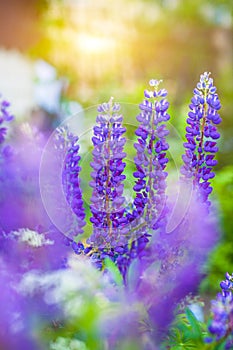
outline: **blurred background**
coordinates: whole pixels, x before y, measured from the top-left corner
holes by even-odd
[[[210,287],[216,290],[216,279],[221,280],[225,271],[233,272],[233,229],[232,225],[233,205],[233,165],[232,161],[233,143],[232,101],[233,101],[233,7],[231,0],[107,0],[0,0],[0,93],[12,103],[12,111],[16,117],[16,123],[28,122],[42,131],[51,131],[67,116],[86,108],[108,100],[113,95],[118,102],[138,104],[143,97],[143,92],[150,78],[163,79],[163,85],[169,92],[171,123],[183,138],[186,115],[193,90],[202,72],[207,71],[211,72],[222,103],[221,114],[223,121],[220,127],[221,137],[218,158],[217,176],[214,180],[215,195],[220,211],[220,223],[223,234],[218,246],[211,256],[206,270],[208,274],[202,285],[203,290]],[[126,122],[130,123],[135,117],[130,114]],[[83,123],[84,113],[80,113],[79,123]],[[183,150],[180,144],[180,155]],[[176,162],[181,163],[181,157]]]

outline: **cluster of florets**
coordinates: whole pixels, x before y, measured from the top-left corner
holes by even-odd
[[[133,259],[145,255],[150,239],[156,232],[160,234],[166,232],[167,215],[169,211],[167,203],[166,184],[167,173],[166,168],[168,161],[167,153],[169,146],[166,139],[169,133],[167,123],[170,118],[168,111],[169,103],[166,98],[168,92],[160,87],[161,81],[152,79],[149,83],[151,90],[144,90],[145,98],[139,106],[140,112],[137,117],[139,124],[135,132],[136,140],[134,146],[136,154],[134,158],[135,170],[133,174],[135,181],[133,191],[131,210],[124,197],[125,163],[126,154],[124,148],[126,141],[124,135],[127,130],[123,126],[123,117],[120,112],[120,105],[111,98],[109,102],[101,104],[98,108],[98,113],[92,139],[93,147],[91,166],[93,170],[91,174],[92,178],[90,184],[92,191],[90,210],[92,215],[90,219],[93,230],[84,247],[83,243],[72,242],[73,250],[78,254],[85,253],[93,259],[98,267],[103,267],[103,261],[107,257],[114,261],[124,276]],[[220,107],[218,96],[209,73],[204,73],[201,77],[194,92],[187,121],[186,135],[187,141],[184,145],[186,151],[183,157],[184,164],[181,169],[182,178],[187,181],[191,179],[200,202],[209,205],[208,197],[211,191],[210,180],[214,175],[212,168],[218,162],[213,158],[217,150],[216,141],[219,137],[216,126],[221,120],[217,112]],[[79,178],[80,168],[78,164],[80,159],[78,142],[78,138],[73,136],[65,159],[63,173],[63,183],[65,187],[67,201],[74,212],[80,220],[80,233],[83,233],[84,219],[84,212]]]
[[[109,102],[101,104],[98,108],[99,113],[96,120],[97,125],[93,129],[94,135],[92,139],[93,145],[93,159],[91,163],[93,170],[91,174],[92,178],[90,185],[93,189],[90,208],[92,215],[90,220],[93,226],[93,234],[87,239],[88,247],[81,249],[73,244],[75,252],[79,254],[83,251],[91,256],[99,267],[104,258],[108,257],[116,262],[120,270],[124,274],[133,258],[141,256],[145,247],[151,236],[151,231],[158,229],[162,222],[162,212],[164,208],[166,199],[165,193],[167,172],[165,170],[168,160],[166,153],[169,147],[166,137],[169,133],[165,123],[171,118],[167,112],[169,105],[166,99],[167,91],[158,87],[161,81],[151,80],[150,84],[152,91],[145,90],[145,98],[139,106],[141,112],[137,117],[139,125],[135,133],[137,141],[134,145],[136,151],[135,164],[136,170],[133,174],[135,179],[135,184],[133,188],[135,194],[131,211],[127,206],[124,195],[124,182],[125,178],[124,171],[126,163],[124,161],[126,154],[123,149],[126,141],[123,135],[127,130],[122,126],[123,118],[120,112],[120,105],[111,98]],[[67,174],[72,170],[66,162],[62,177],[67,179]],[[69,197],[69,185],[66,192]],[[78,180],[78,170],[75,176]]]
[[[90,208],[92,231],[87,240],[76,241],[74,237],[83,234],[86,223],[81,182],[80,149],[79,138],[66,128],[58,128],[52,138],[52,151],[44,162],[51,173],[52,184],[44,178],[40,190],[45,191],[51,208],[56,215],[51,215],[51,219],[57,226],[58,230],[52,230],[49,223],[48,233],[38,226],[37,231],[25,229],[15,230],[6,235],[3,231],[0,240],[0,248],[4,258],[4,269],[13,273],[9,277],[4,273],[0,278],[7,287],[1,298],[3,305],[11,295],[9,304],[12,309],[9,319],[9,328],[15,315],[14,307],[23,304],[20,299],[14,303],[16,290],[14,278],[18,279],[20,274],[33,269],[40,271],[60,270],[56,274],[56,284],[61,285],[57,277],[62,271],[69,269],[70,246],[77,255],[82,255],[79,260],[84,264],[90,259],[99,270],[105,270],[103,275],[98,272],[99,276],[110,278],[115,297],[118,292],[120,298],[115,300],[118,309],[124,309],[125,303],[135,305],[137,310],[130,317],[129,333],[123,320],[118,329],[111,323],[111,337],[106,336],[103,341],[110,348],[120,347],[122,330],[137,340],[142,338],[143,348],[151,347],[160,330],[165,329],[172,320],[174,307],[177,302],[197,286],[200,280],[200,265],[213,245],[214,227],[205,223],[208,212],[208,196],[211,191],[210,180],[213,176],[212,167],[217,164],[214,155],[217,151],[216,141],[219,137],[216,126],[221,120],[217,112],[220,105],[213,82],[208,73],[204,73],[194,92],[188,119],[187,141],[184,145],[186,151],[183,157],[182,179],[191,180],[198,195],[190,198],[190,206],[180,221],[170,234],[166,231],[168,218],[173,209],[168,199],[166,179],[168,175],[166,170],[169,146],[167,140],[169,132],[167,123],[170,118],[168,111],[167,91],[159,88],[161,81],[153,80],[149,82],[151,89],[144,91],[144,98],[139,107],[138,126],[135,132],[134,183],[131,204],[126,201],[124,189],[126,154],[124,150],[126,140],[124,136],[126,129],[123,125],[123,117],[120,113],[120,105],[111,98],[109,102],[100,104],[92,138],[93,148],[91,165],[92,169],[90,185],[92,192]],[[232,299],[233,275],[226,274],[226,280],[221,283],[222,292],[212,304],[213,319],[209,329],[218,339],[224,339],[232,334]],[[13,118],[8,111],[9,104],[4,100],[0,104],[0,146],[6,135],[6,128],[1,125]],[[12,221],[12,199],[10,205],[10,212],[6,206],[2,216],[9,212]],[[18,338],[8,336],[13,339],[14,349],[18,348]],[[4,326],[5,320],[0,314],[0,325]],[[142,320],[146,331],[141,333]],[[103,327],[97,312],[98,324]],[[92,265],[88,262],[92,271],[96,272]],[[99,295],[98,288],[92,294]],[[120,294],[118,287],[119,283],[122,288]],[[123,314],[128,317],[128,309]],[[40,294],[43,288],[39,283]],[[30,307],[29,314],[34,316]],[[91,309],[85,307],[88,314]],[[82,333],[82,324],[78,332]],[[71,278],[71,270],[67,277]],[[124,303],[120,303],[123,295]],[[36,304],[40,301],[37,297]],[[140,316],[135,315],[142,312]]]
[[[6,132],[7,134],[7,129],[4,125],[4,122],[8,122],[12,120],[13,119],[13,115],[9,112],[10,103],[8,101],[4,100],[1,99],[1,95],[0,97],[0,145],[5,140]]]
[[[131,210],[127,206],[124,194],[124,170],[126,165],[124,161],[126,155],[124,148],[126,140],[123,135],[126,131],[122,124],[124,118],[120,113],[120,105],[111,98],[109,102],[101,104],[98,108],[96,124],[93,129],[93,159],[91,163],[93,170],[91,174],[92,178],[90,185],[92,189],[91,203],[90,208],[92,215],[90,220],[93,226],[93,231],[87,242],[86,247],[75,242],[72,245],[76,254],[85,253],[92,257],[98,266],[102,266],[101,262],[108,257],[117,263],[119,268],[124,274],[133,258],[142,255],[154,231],[165,232],[167,213],[166,179],[168,174],[165,170],[168,162],[167,153],[169,146],[166,140],[168,134],[167,121],[171,118],[167,112],[170,103],[166,100],[167,90],[159,88],[161,81],[152,79],[149,83],[152,89],[144,91],[145,98],[139,106],[140,112],[137,118],[139,124],[135,133],[137,140],[134,144],[136,154],[134,161],[136,170],[133,174],[135,181]],[[187,121],[185,149],[184,164],[181,169],[183,179],[191,179],[201,201],[208,204],[208,197],[211,191],[210,180],[214,175],[212,169],[217,163],[213,156],[217,151],[216,141],[219,137],[216,126],[221,120],[217,112],[220,107],[218,96],[209,73],[204,73],[201,77],[194,92]],[[76,228],[75,233],[82,233],[84,224],[84,212],[79,178],[80,168],[78,164],[80,159],[78,141],[77,137],[71,135],[64,163],[63,176],[67,201],[80,221],[80,232]]]
[[[94,148],[93,151],[93,160],[91,164],[93,171],[91,174],[92,178],[90,185],[93,189],[90,208],[92,213],[91,221],[93,225],[93,232],[91,236],[88,240],[88,243],[101,248],[109,247],[126,244],[127,240],[126,236],[127,232],[124,206],[125,200],[123,193],[124,188],[123,181],[126,177],[123,173],[126,163],[122,160],[127,156],[123,150],[126,140],[122,135],[127,131],[122,125],[123,117],[119,114],[120,108],[120,104],[114,103],[112,97],[109,102],[101,105],[97,108],[99,113],[96,120],[97,124],[94,128],[94,136],[92,140]]]
[[[83,204],[82,193],[80,187],[80,183],[79,174],[82,168],[78,165],[81,158],[78,153],[80,147],[78,143],[78,137],[68,133],[67,142],[67,153],[64,162],[64,167],[63,176],[62,180],[65,191],[66,199],[77,218],[77,227],[76,234],[83,234],[83,226],[85,226],[85,213]]]
[[[226,341],[225,349],[231,349],[233,344],[233,297],[232,293],[233,289],[233,274],[226,273],[226,280],[222,281],[220,285],[222,292],[217,295],[216,299],[211,301],[212,320],[209,326],[209,331],[214,337],[218,341],[222,339]],[[210,338],[206,340],[210,342],[215,339]]]
[[[165,154],[169,148],[166,138],[169,132],[165,123],[171,118],[167,112],[169,104],[165,98],[168,92],[164,89],[159,89],[159,85],[162,81],[152,80],[149,83],[153,90],[151,91],[145,90],[145,100],[139,106],[141,113],[136,117],[140,124],[135,133],[138,136],[137,143],[134,144],[137,154],[134,159],[137,171],[133,173],[136,180],[134,188],[136,195],[134,202],[136,208],[136,212],[140,215],[146,206],[145,213],[145,218],[148,228],[157,229],[162,210],[164,207],[166,198],[165,194],[167,173],[165,170],[168,159]]]
[[[186,135],[187,142],[183,143],[186,150],[183,156],[184,164],[181,169],[182,174],[187,178],[192,179],[194,187],[197,189],[199,197],[203,202],[207,202],[208,197],[212,190],[209,179],[210,181],[215,175],[212,168],[218,163],[214,158],[218,149],[216,140],[220,137],[220,135],[217,130],[217,126],[221,121],[218,111],[221,107],[219,99],[216,91],[216,87],[213,86],[213,80],[210,76],[210,73],[205,72],[201,77],[199,82],[194,90],[194,96],[189,107],[190,109],[187,120]]]

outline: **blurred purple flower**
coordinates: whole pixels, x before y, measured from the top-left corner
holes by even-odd
[[[17,290],[17,285],[20,281],[21,275],[14,273],[15,266],[7,264],[1,257],[0,260],[0,282],[1,286],[4,286],[0,294],[0,305],[2,305],[2,309],[0,315],[0,348],[6,350],[16,350],[20,349],[31,350],[41,350],[43,349],[35,335],[33,337],[33,329],[36,325],[33,317],[32,308],[30,308],[30,300],[23,297]]]
[[[63,269],[66,265],[67,258],[71,251],[67,242],[67,238],[55,229],[51,228],[46,232],[40,228],[38,231],[23,228],[6,234],[1,233],[0,238],[0,253],[5,262],[14,270],[16,274],[20,273],[21,274],[31,270],[39,270],[44,271],[58,269]]]
[[[209,253],[215,244],[218,237],[217,222],[209,216],[206,207],[203,203],[197,202],[194,195],[190,200],[190,205],[186,214],[181,223],[171,233],[167,234],[162,231],[155,234],[145,248],[143,256],[132,260],[126,277],[127,283],[127,289],[129,293],[129,298],[135,299],[141,302],[145,305],[151,321],[154,339],[159,339],[170,323],[173,320],[175,308],[179,301],[188,294],[196,291],[201,280],[203,272],[202,267]]]
[[[4,125],[4,122],[8,122],[12,120],[14,117],[9,111],[10,104],[8,101],[4,100],[1,99],[1,94],[0,97],[0,144],[2,144],[5,139],[7,133],[7,129],[5,126],[1,126]]]
[[[43,225],[49,227],[50,222],[43,206],[40,194],[39,181],[39,169],[41,156],[45,140],[42,134],[32,128],[28,124],[24,124],[14,132],[14,137],[11,141],[10,146],[6,146],[3,150],[0,165],[0,227],[5,233],[22,227],[35,228],[39,223],[43,223]]]

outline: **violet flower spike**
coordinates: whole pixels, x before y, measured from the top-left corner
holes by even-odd
[[[138,138],[134,146],[137,152],[135,162],[137,170],[134,174],[136,181],[134,188],[136,195],[134,202],[135,209],[138,215],[144,214],[148,227],[152,229],[157,229],[160,225],[161,214],[164,209],[166,198],[165,194],[167,173],[164,171],[168,160],[166,153],[169,148],[166,137],[169,133],[165,123],[171,118],[167,112],[169,104],[165,98],[167,95],[167,90],[158,88],[161,81],[152,79],[149,83],[153,90],[144,90],[145,99],[139,106],[141,113],[136,117],[140,124],[135,133]]]
[[[54,145],[56,151],[56,155],[58,163],[62,165],[62,182],[64,194],[67,202],[70,208],[75,215],[71,215],[68,211],[65,218],[68,224],[67,229],[72,236],[76,236],[84,233],[83,228],[86,224],[85,219],[85,213],[82,196],[82,193],[80,185],[80,175],[81,167],[79,166],[79,162],[81,158],[79,155],[79,151],[78,136],[73,135],[68,129],[67,127],[61,127],[56,130]]]
[[[194,96],[191,101],[190,107],[190,111],[188,114],[186,132],[186,138],[187,142],[184,143],[185,153],[182,157],[184,164],[180,169],[184,179],[192,179],[195,190],[198,190],[198,195],[202,202],[206,202],[209,206],[208,197],[212,190],[209,179],[210,181],[215,175],[212,168],[218,163],[214,158],[218,149],[216,140],[219,139],[220,135],[217,129],[217,126],[221,121],[218,111],[221,107],[219,99],[213,84],[213,80],[210,76],[210,73],[205,72],[200,78],[200,81],[194,91]]]
[[[233,297],[232,293],[233,289],[233,274],[226,273],[226,280],[221,282],[220,286],[222,290],[222,293],[218,293],[216,299],[211,302],[212,319],[208,328],[210,333],[212,337],[206,339],[206,342],[212,342],[213,340],[220,341],[226,339],[225,349],[231,349],[233,342]]]
[[[66,198],[77,218],[76,228],[75,231],[76,235],[84,233],[83,228],[86,224],[85,219],[85,212],[83,204],[82,193],[80,186],[80,180],[79,176],[81,169],[79,162],[81,158],[78,153],[80,147],[78,143],[79,138],[68,132],[67,137],[67,154],[65,158],[64,165],[63,173],[62,174],[62,178],[63,186],[65,190]]]
[[[86,242],[97,248],[109,248],[113,246],[123,245],[127,243],[127,236],[128,230],[125,224],[126,220],[124,216],[125,210],[123,205],[125,201],[123,194],[124,187],[123,182],[125,178],[123,172],[126,164],[122,161],[126,156],[123,150],[126,140],[122,136],[126,130],[122,125],[123,118],[119,113],[120,108],[119,104],[113,102],[113,97],[109,102],[101,104],[98,108],[99,113],[96,120],[97,124],[94,128],[94,135],[92,139],[94,147],[93,154],[93,160],[91,164],[93,171],[91,174],[93,180],[89,183],[93,190],[91,201],[91,210],[92,214],[91,221],[93,225],[93,233]]]

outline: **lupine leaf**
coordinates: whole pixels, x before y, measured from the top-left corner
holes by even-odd
[[[104,261],[105,268],[110,272],[113,278],[117,285],[122,285],[123,283],[123,279],[121,274],[115,263],[109,258],[105,258]]]
[[[193,338],[196,339],[202,339],[202,333],[201,328],[199,322],[196,318],[192,311],[188,308],[186,310],[186,315],[192,329]]]

